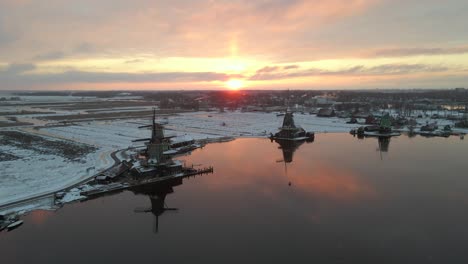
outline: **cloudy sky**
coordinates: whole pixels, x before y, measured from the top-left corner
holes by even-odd
[[[286,89],[427,88],[451,88],[468,86],[468,1],[464,0],[217,0],[47,0],[0,0],[0,90],[27,89]]]

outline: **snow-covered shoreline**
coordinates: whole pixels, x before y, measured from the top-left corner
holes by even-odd
[[[71,125],[61,126],[45,126],[38,129],[25,128],[17,130],[59,140],[70,141],[91,146],[97,150],[81,158],[79,162],[67,160],[57,155],[45,155],[28,150],[16,149],[9,146],[0,146],[0,151],[21,157],[19,159],[10,161],[1,161],[2,173],[0,180],[0,205],[63,189],[92,176],[96,173],[111,166],[114,162],[110,155],[114,151],[142,145],[141,143],[132,143],[132,139],[147,138],[150,132],[146,129],[139,129],[138,127],[149,123],[149,119],[139,118],[141,119],[120,119],[105,121],[78,122]],[[182,138],[192,138],[196,140],[213,140],[221,138],[266,137],[271,133],[276,132],[281,125],[283,117],[273,113],[233,111],[235,112],[194,112],[177,114],[169,117],[161,118],[160,122],[165,124],[166,134]],[[307,131],[312,131],[316,133],[346,133],[360,124],[347,124],[346,119],[335,117],[319,117],[315,115],[303,114],[298,113],[294,116],[296,124],[301,126]],[[452,124],[450,120],[442,120],[441,125]],[[431,120],[422,119],[417,121],[421,123]]]
[[[139,124],[146,124],[150,120],[142,119],[136,120],[121,120],[82,122],[75,125],[51,127],[43,127],[39,129],[22,129],[21,131],[59,140],[67,140],[96,147],[96,151],[85,156],[78,161],[71,161],[57,155],[45,155],[31,150],[8,146],[0,146],[0,151],[14,154],[20,158],[14,160],[1,162],[2,168],[2,176],[0,180],[0,205],[26,199],[66,188],[89,177],[113,164],[110,153],[117,150],[136,146],[131,140],[148,137],[149,130],[138,129]],[[194,112],[175,115],[166,120],[160,120],[168,123],[166,127],[166,134],[183,138],[204,139],[213,139],[229,137],[235,138],[242,137],[264,137],[281,125],[281,118],[272,113],[253,113],[231,112],[222,113],[204,112]],[[307,122],[306,116],[297,115],[297,123],[304,123],[305,129],[314,130],[326,123],[326,119],[314,118],[314,122]],[[330,125],[323,129],[332,132],[346,132],[352,126],[346,125],[342,126]],[[338,119],[327,122],[333,125]]]

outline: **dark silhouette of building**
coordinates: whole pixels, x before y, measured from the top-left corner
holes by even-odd
[[[293,114],[293,113],[287,110],[284,116],[283,122],[282,126],[277,133],[269,135],[271,139],[290,140],[307,140],[305,139],[313,140],[314,138],[314,133],[312,132],[306,132],[302,127],[296,126],[294,121]]]

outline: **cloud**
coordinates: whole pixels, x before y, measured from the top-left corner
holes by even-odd
[[[11,30],[9,28],[6,23],[6,19],[2,18],[0,13],[0,48],[9,44],[16,40],[17,38],[16,34]]]
[[[287,79],[301,77],[326,76],[353,76],[386,75],[404,75],[414,73],[442,72],[446,72],[453,69],[448,67],[420,64],[384,64],[381,65],[370,67],[359,65],[338,70],[330,70],[315,68],[310,68],[302,70],[298,67],[294,67],[292,71],[286,69],[287,67],[280,68],[275,66],[265,67],[259,70],[252,76],[248,79],[256,81],[261,80],[274,80]],[[265,71],[265,69],[269,69],[269,71]]]
[[[225,81],[233,77],[241,77],[238,75],[230,75],[222,73],[210,72],[170,72],[148,73],[131,73],[119,72],[117,73],[103,72],[68,71],[60,73],[29,73],[36,68],[33,64],[12,64],[1,70],[0,68],[0,83],[15,87],[22,86],[57,84],[88,83],[173,83],[202,82]]]
[[[292,69],[296,69],[300,67],[297,65],[286,65],[288,66],[284,66],[283,69],[287,70]]]
[[[4,16],[8,23],[8,30],[21,34],[14,48],[2,54],[5,61],[31,59],[39,54],[47,54],[53,51],[61,51],[66,54],[75,52],[102,53],[111,52],[115,54],[131,55],[137,53],[146,53],[161,57],[212,57],[229,55],[231,44],[235,44],[243,55],[250,55],[283,51],[299,37],[325,23],[343,19],[363,12],[377,0],[273,0],[269,1],[225,0],[216,1],[206,0],[164,0],[160,1],[142,0],[136,2],[120,0],[102,0],[98,2],[89,0],[77,1],[66,1],[50,0],[46,6],[40,1],[0,2],[0,17]],[[80,45],[85,40],[80,49],[70,50],[66,48]]]
[[[34,70],[37,67],[33,64],[29,64],[25,63],[26,64],[12,63],[14,64],[9,64],[8,66],[1,70],[0,71],[0,78],[3,74],[3,76],[12,75],[17,75],[22,74],[26,72]]]
[[[32,58],[33,61],[47,61],[58,60],[62,59],[66,57],[71,57],[96,52],[97,50],[94,46],[88,43],[82,43],[74,47],[67,52],[61,51],[52,51],[37,55]]]
[[[60,51],[54,51],[47,53],[38,55],[33,58],[34,61],[44,61],[61,59],[65,57],[65,53]]]
[[[459,47],[452,47],[442,48],[438,47],[434,48],[402,48],[380,49],[375,51],[370,54],[371,56],[384,57],[403,57],[407,56],[428,55],[442,55],[461,54],[468,53],[468,46],[463,46]]]
[[[123,63],[128,64],[139,63],[144,62],[144,60],[142,59],[131,59],[133,60],[128,60]]]
[[[11,83],[13,78],[22,83],[37,81],[70,83],[63,78],[88,79],[101,82],[105,80],[130,80],[164,78],[164,76],[130,75],[119,73],[109,75],[105,72],[97,72],[88,76],[79,70],[102,68],[94,71],[126,71],[121,62],[127,60],[125,66],[133,71],[152,66],[149,62],[158,60],[158,70],[167,66],[173,71],[185,74],[166,77],[175,79],[211,77],[204,74],[195,75],[186,72],[188,63],[172,64],[171,58],[194,58],[204,61],[196,71],[217,73],[209,59],[227,60],[234,57],[248,65],[270,65],[252,74],[248,68],[251,80],[270,80],[310,76],[338,75],[343,76],[376,75],[399,75],[417,72],[447,72],[457,67],[456,63],[468,67],[464,59],[468,53],[466,38],[466,0],[446,0],[442,9],[440,1],[428,0],[422,5],[417,1],[367,0],[194,0],[140,0],[136,1],[120,0],[87,0],[75,1],[49,0],[46,5],[40,0],[0,0],[0,65],[14,61],[32,61],[49,68],[41,71],[58,68],[78,70],[54,75],[50,74],[42,75],[25,72],[9,78]],[[326,59],[335,60],[346,68],[336,70],[298,67],[308,62]],[[458,59],[454,56],[418,60],[403,57],[426,55],[446,55],[465,54]],[[441,66],[422,65],[437,61],[447,63],[448,71]],[[388,62],[396,62],[392,65],[368,66]],[[139,58],[148,62],[137,65]],[[381,57],[392,57],[388,60],[375,59]],[[41,63],[55,60],[59,63]],[[115,65],[106,61],[119,61]],[[91,65],[94,60],[101,65]],[[356,62],[358,57],[364,62]]]
[[[265,67],[260,69],[255,72],[258,74],[260,74],[273,72],[279,71],[277,70],[281,68],[277,66],[267,66]]]
[[[97,50],[95,46],[90,43],[86,42],[83,42],[78,45],[73,49],[73,53],[91,53],[96,51]]]
[[[13,35],[1,28],[1,24],[0,26],[0,47],[1,47],[12,42],[16,38]]]
[[[277,72],[283,70],[290,70],[297,69],[300,67],[297,65],[288,65],[286,66],[281,67],[279,66],[266,66],[256,71],[256,72],[257,75],[261,75],[267,73]]]
[[[433,72],[445,72],[450,70],[451,68],[443,66],[439,66],[420,64],[386,64],[368,68],[363,68],[359,73],[370,75],[394,75],[407,74],[424,72],[428,73]]]
[[[133,83],[156,82],[198,82],[221,81],[228,80],[229,76],[221,73],[207,72],[175,72],[153,73],[117,73],[95,72],[71,71],[55,74],[34,75],[30,77],[46,82],[57,82],[61,83],[78,82],[96,83],[117,82],[129,82]]]
[[[372,0],[316,0],[314,1],[302,0],[246,1],[231,1],[205,2],[203,11],[190,17],[190,20],[199,21],[205,24],[215,22],[230,29],[240,30],[244,28],[252,31],[252,24],[264,31],[271,31],[278,32],[293,31],[295,32],[311,28],[311,26],[320,24],[322,22],[337,19],[343,19],[344,17],[358,13],[376,2]]]

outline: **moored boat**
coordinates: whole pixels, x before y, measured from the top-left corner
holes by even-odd
[[[23,224],[23,220],[18,220],[8,225],[6,228],[8,231],[11,231],[17,228]]]

